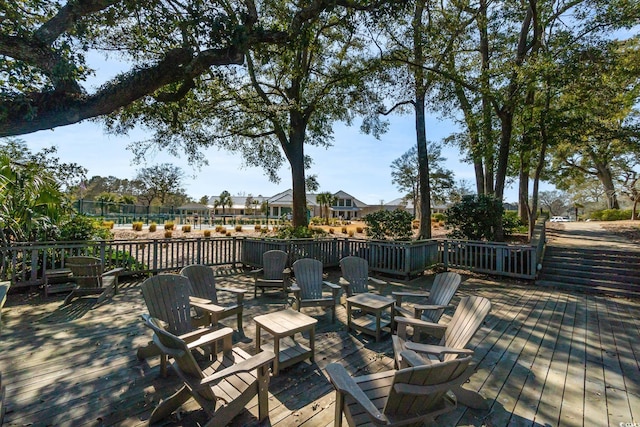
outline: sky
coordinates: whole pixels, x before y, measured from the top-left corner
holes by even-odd
[[[188,195],[197,200],[204,196],[216,196],[225,190],[235,195],[271,196],[292,187],[290,169],[286,165],[279,170],[280,184],[270,182],[260,168],[244,167],[241,155],[213,148],[205,151],[209,164],[199,170],[188,164],[185,158],[178,158],[161,151],[146,157],[142,164],[135,164],[133,154],[127,148],[129,144],[148,139],[144,129],[136,129],[127,136],[106,135],[101,124],[89,120],[80,123],[20,136],[27,144],[31,151],[38,151],[44,147],[57,146],[57,154],[61,161],[78,163],[88,170],[87,176],[113,176],[123,179],[133,179],[140,168],[168,162],[185,171],[184,187]],[[307,172],[307,176],[316,174],[322,192],[328,191],[334,193],[341,190],[370,205],[389,202],[404,195],[392,183],[390,164],[415,144],[414,115],[391,116],[388,132],[378,140],[372,136],[361,133],[357,119],[351,127],[338,122],[334,126],[334,145],[327,148],[306,146],[305,151],[313,160],[313,165]],[[442,154],[446,159],[445,166],[454,172],[456,184],[464,178],[475,189],[475,179],[472,165],[461,162],[459,150],[454,147],[443,147]],[[85,85],[91,93],[107,79],[115,75],[123,66],[92,56],[90,65],[96,69],[96,75]],[[430,115],[427,119],[427,138],[431,141],[438,141],[458,130],[455,123]],[[505,202],[517,202],[517,190],[512,186],[505,191]]]

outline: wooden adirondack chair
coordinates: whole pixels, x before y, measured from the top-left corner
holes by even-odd
[[[184,267],[180,272],[181,275],[187,277],[190,281],[192,290],[190,301],[196,312],[195,324],[203,326],[213,325],[217,325],[220,320],[232,316],[236,316],[238,332],[242,338],[244,335],[242,319],[243,309],[243,303],[245,290],[234,288],[224,288],[216,287],[215,281],[215,277],[213,269],[205,265],[194,264]],[[224,305],[220,304],[218,300],[218,291],[232,293],[235,297],[235,302],[230,304]]]
[[[97,303],[101,304],[108,296],[117,294],[118,277],[123,268],[117,268],[104,272],[102,262],[99,258],[86,256],[77,256],[73,257],[68,257],[65,262],[65,267],[71,269],[71,278],[76,286],[64,300],[64,305],[71,303],[74,298],[90,295],[98,295]]]
[[[262,259],[262,268],[250,271],[254,277],[254,298],[257,297],[257,290],[260,289],[263,295],[265,288],[275,288],[287,294],[290,271],[286,267],[288,256],[286,252],[279,250],[271,250],[264,253]]]
[[[396,426],[422,426],[428,423],[434,423],[436,417],[456,409],[456,401],[448,392],[451,388],[463,384],[476,367],[471,365],[471,355],[445,362],[416,366],[408,368],[383,372],[352,378],[342,365],[334,363],[328,365],[326,370],[336,390],[335,413],[334,425],[338,427],[342,426],[342,415],[345,415],[349,426],[369,426],[373,425]],[[405,350],[406,358],[411,359],[418,357],[412,351]]]
[[[293,270],[295,277],[295,282],[291,287],[298,312],[303,307],[310,307],[315,306],[326,307],[332,310],[332,322],[335,322],[335,312],[340,286],[330,282],[324,281],[322,276],[323,268],[322,263],[316,259],[304,258],[293,263]],[[323,285],[328,287],[331,291],[331,296],[324,295],[322,289]]]
[[[399,368],[407,367],[412,363],[404,359],[402,355],[405,350],[411,350],[417,353],[424,363],[428,363],[452,360],[461,355],[473,355],[473,351],[465,348],[480,327],[491,310],[491,303],[487,298],[476,296],[468,296],[462,298],[450,322],[446,325],[427,322],[420,319],[410,318],[396,318],[397,326],[397,334],[392,337],[396,363]],[[460,402],[471,408],[485,408],[485,400],[477,393],[458,386],[452,389]],[[407,341],[406,329],[408,325],[413,326],[414,330],[418,329],[431,335],[441,337],[438,346]]]
[[[391,292],[396,300],[396,304],[394,308],[396,316],[411,317],[421,319],[428,322],[437,323],[440,319],[446,308],[453,308],[450,302],[461,283],[461,277],[458,273],[450,272],[438,273],[435,277],[429,293],[419,292]],[[403,297],[417,297],[422,298],[422,301],[413,307],[413,312],[407,308],[401,306]]]
[[[210,365],[202,370],[191,353],[191,345],[179,337],[166,331],[158,321],[150,316],[143,315],[146,325],[154,331],[154,343],[165,353],[172,357],[172,365],[184,383],[178,391],[168,398],[160,402],[149,417],[149,424],[155,423],[167,417],[192,397],[207,413],[210,419],[205,426],[226,426],[254,397],[258,395],[258,418],[261,423],[268,417],[268,391],[270,366],[275,357],[272,351],[263,351],[253,357],[241,349],[232,347],[232,328],[222,328],[201,338],[211,344],[222,340],[222,354],[216,356]]]
[[[367,260],[363,258],[352,256],[341,258],[340,263],[342,275],[339,282],[348,298],[356,294],[369,292],[369,284],[371,283],[375,285],[379,293],[383,287],[387,282],[369,276],[369,266]]]
[[[203,337],[217,330],[217,327],[195,329],[191,320],[191,306],[189,301],[191,285],[188,279],[184,276],[173,274],[161,274],[147,279],[141,284],[142,293],[150,315],[166,324],[165,329],[187,343],[197,347],[204,346],[208,352],[215,351]],[[152,341],[149,345],[138,349],[136,356],[140,359],[161,355],[161,372],[164,377],[167,373],[167,353],[164,352]]]

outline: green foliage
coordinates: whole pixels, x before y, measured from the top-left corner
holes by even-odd
[[[528,233],[528,228],[522,221],[518,215],[517,211],[508,211],[504,212],[502,224],[503,224],[504,235],[507,236],[511,235],[515,233]]]
[[[62,224],[59,229],[58,240],[65,241],[81,241],[101,239],[107,240],[112,238],[111,232],[103,226],[101,221],[84,215],[75,215]]]
[[[631,219],[632,211],[630,210],[606,209],[602,210],[595,211],[590,214],[590,219],[597,220],[605,221],[609,221],[626,220]]]
[[[394,240],[410,240],[412,233],[412,215],[404,210],[398,209],[392,211],[380,210],[364,216],[363,219],[367,225],[366,232],[372,239],[383,240],[389,239]]]
[[[446,219],[446,215],[442,213],[436,213],[432,215],[432,217],[433,219],[439,222],[445,221]]]
[[[455,238],[473,240],[494,240],[496,227],[502,221],[504,210],[501,201],[492,196],[482,195],[469,195],[463,196],[460,202],[450,207],[446,212],[446,217],[447,227],[454,229],[449,234],[450,237]]]
[[[286,226],[278,229],[275,234],[275,237],[281,239],[294,239],[309,238],[320,237],[326,234],[322,229],[316,228],[312,228],[301,226],[296,227],[290,226]]]

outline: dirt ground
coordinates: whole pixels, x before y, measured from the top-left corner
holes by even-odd
[[[225,235],[227,231],[231,233],[231,236],[254,237],[259,237],[272,236],[273,233],[266,234],[255,230],[255,227],[251,225],[244,225],[241,231],[236,231],[232,225],[228,225],[224,234],[215,231],[215,227],[203,226],[191,226],[191,232],[186,232],[182,231],[182,225],[178,224],[172,232],[171,238],[201,238],[206,229],[211,230],[211,237],[221,237]],[[157,239],[164,238],[165,231],[162,225],[158,225],[155,232],[150,232],[146,225],[142,231],[135,231],[131,228],[127,227],[115,227],[112,231],[116,240],[153,239]],[[320,227],[328,233],[328,237],[345,237],[349,236],[349,232],[353,231],[353,238],[367,238],[366,233],[357,233],[358,227],[364,229],[365,225],[363,221],[351,221],[350,224],[343,226],[322,226]],[[434,226],[432,229],[432,238],[444,238],[448,232],[443,226]],[[343,233],[342,227],[346,227],[346,233]],[[333,234],[330,233],[333,228]]]

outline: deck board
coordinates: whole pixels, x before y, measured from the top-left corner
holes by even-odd
[[[616,298],[537,287],[516,281],[495,280],[480,276],[467,277],[453,302],[465,295],[481,295],[492,300],[492,311],[470,344],[479,368],[466,387],[478,391],[489,399],[490,407],[486,410],[473,410],[462,406],[437,420],[440,426],[494,425],[543,425],[582,426],[640,422],[640,384],[637,380],[640,351],[640,327],[636,321],[640,313],[640,300]],[[55,295],[46,300],[37,295],[10,295],[3,311],[3,333],[0,342],[0,371],[6,388],[4,425],[95,425],[143,426],[159,400],[172,394],[181,385],[173,372],[166,378],[159,376],[159,357],[138,361],[135,356],[138,347],[147,343],[152,336],[140,320],[140,314],[146,311],[137,283],[124,283],[119,294],[102,306],[96,307],[81,301],[65,308],[60,307],[63,295]],[[330,322],[330,314],[318,308],[302,309],[317,319],[315,362],[304,361],[281,371],[280,375],[271,379],[269,390],[270,426],[328,426],[333,424],[335,392],[324,370],[329,363],[342,363],[353,376],[393,369],[393,351],[387,334],[378,344],[371,336],[346,332],[346,308],[338,306],[336,324]],[[255,298],[248,291],[244,319],[246,336],[254,338],[254,316],[282,309],[282,298],[266,296]],[[192,400],[184,404],[179,417],[174,415],[163,424],[169,426],[195,426],[206,422],[206,414]],[[219,277],[220,285],[253,289],[251,275],[236,273]],[[257,398],[232,422],[234,426],[257,426]],[[384,292],[428,288],[429,278],[393,283]],[[237,343],[252,355],[255,351],[255,342]],[[441,322],[450,320],[452,311],[448,309]],[[223,322],[235,328],[235,319]],[[328,271],[331,280],[338,271]]]

